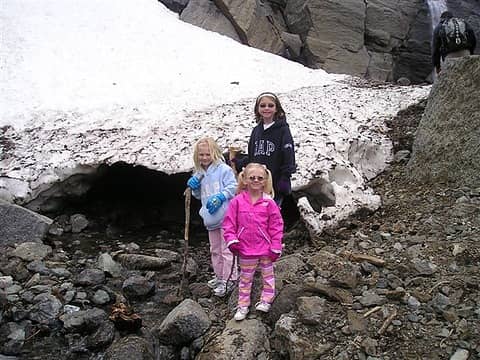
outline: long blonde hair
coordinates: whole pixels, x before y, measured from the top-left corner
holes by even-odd
[[[272,180],[272,176],[270,171],[265,165],[258,163],[249,163],[246,167],[242,169],[238,176],[237,194],[243,190],[247,188],[248,172],[253,168],[258,168],[262,169],[265,173],[266,180],[264,185],[263,192],[269,195],[273,198],[274,197],[274,193]]]
[[[203,137],[196,142],[194,146],[193,158],[195,170],[198,172],[204,169],[201,167],[198,155],[199,151],[198,149],[200,144],[207,144],[210,153],[212,158],[212,163],[217,164],[225,161],[220,148],[214,139],[210,137]]]

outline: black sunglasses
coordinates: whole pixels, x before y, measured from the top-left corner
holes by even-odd
[[[271,108],[275,107],[275,104],[270,103],[268,104],[260,104],[259,106],[260,108],[264,108],[266,107]]]
[[[266,179],[262,176],[251,176],[248,178],[250,181],[254,181],[256,180],[260,182]]]

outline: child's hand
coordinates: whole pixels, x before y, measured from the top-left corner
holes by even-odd
[[[277,261],[281,254],[282,253],[278,253],[271,251],[273,250],[270,250],[269,257],[270,258],[272,262],[276,262]]]
[[[289,179],[282,177],[281,177],[278,183],[278,191],[281,193],[286,195],[290,193],[291,191],[291,187]]]
[[[222,193],[218,193],[218,194],[211,196],[208,200],[206,205],[207,209],[210,214],[214,214],[221,206],[226,200],[226,196]]]
[[[237,242],[230,244],[230,246],[228,247],[231,253],[235,255],[239,253],[240,244]]]
[[[196,176],[192,176],[187,182],[187,186],[191,188],[192,190],[196,190],[200,188],[200,181]]]

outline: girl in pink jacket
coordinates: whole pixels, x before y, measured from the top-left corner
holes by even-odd
[[[238,194],[231,200],[223,222],[224,238],[231,252],[239,256],[240,273],[239,288],[238,308],[234,318],[238,321],[245,319],[249,311],[251,290],[255,271],[259,265],[262,274],[263,284],[261,299],[256,305],[256,310],[264,312],[269,311],[275,295],[275,281],[273,264],[278,258],[282,252],[283,222],[279,208],[273,200],[272,179],[270,171],[263,164],[251,163],[239,174]]]

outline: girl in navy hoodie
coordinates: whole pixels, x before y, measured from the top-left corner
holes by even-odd
[[[193,157],[195,168],[194,174],[186,183],[192,190],[192,194],[195,198],[200,199],[202,204],[199,214],[203,218],[204,224],[208,231],[212,265],[215,274],[213,279],[208,282],[208,286],[212,288],[215,296],[222,296],[233,287],[233,281],[237,280],[237,267],[232,265],[234,259],[232,254],[225,243],[223,237],[222,222],[230,199],[234,197],[236,190],[237,182],[232,168],[225,164],[223,156],[219,147],[213,138],[206,137],[201,139],[195,144]]]
[[[296,171],[294,144],[290,130],[286,120],[286,115],[278,98],[275,94],[268,92],[260,94],[255,101],[254,112],[257,124],[251,134],[248,145],[248,158],[240,160],[235,160],[236,169],[240,172],[243,167],[252,162],[263,164],[271,171],[273,179],[273,186],[275,194],[275,201],[280,207],[285,196],[291,194],[291,174]]]

